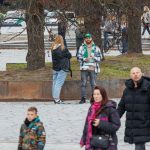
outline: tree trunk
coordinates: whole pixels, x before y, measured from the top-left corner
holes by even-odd
[[[28,45],[28,52],[26,57],[27,63],[27,69],[29,70],[33,70],[41,68],[45,66],[45,59],[44,42],[44,11],[43,6],[40,2],[39,0],[32,0],[32,2],[30,2],[30,6],[28,5],[26,12],[26,21],[27,27]]]
[[[86,18],[85,19],[85,25],[86,31],[87,33],[91,33],[92,35],[93,40],[94,42],[101,50],[103,58],[104,58],[102,48],[102,44],[101,31],[100,27],[101,25],[101,21],[100,16],[99,16],[95,14],[93,14],[93,15]]]
[[[141,36],[141,11],[142,13],[141,5],[139,4],[141,0],[139,1],[140,0],[135,0],[139,2],[135,2],[135,3],[132,8],[132,10],[131,8],[128,12],[128,53],[142,53],[142,49]]]

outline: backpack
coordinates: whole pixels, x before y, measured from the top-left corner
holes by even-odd
[[[68,49],[66,49],[66,55],[65,53],[66,57],[64,57],[64,60],[62,65],[62,69],[66,72],[70,72],[70,76],[72,77],[72,72],[71,65],[71,61],[70,60],[72,56]]]

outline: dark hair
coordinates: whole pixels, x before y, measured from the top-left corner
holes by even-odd
[[[104,87],[99,86],[95,86],[95,87],[93,91],[94,94],[94,90],[98,90],[99,90],[102,96],[102,100],[101,105],[102,105],[100,109],[101,110],[98,110],[96,114],[98,115],[102,110],[103,106],[109,101],[108,98],[107,93]],[[94,103],[94,98],[92,93],[91,101],[90,99],[91,105]]]
[[[29,110],[27,111],[32,111],[33,113],[33,111],[37,114],[38,111],[36,107],[31,107],[27,109]]]

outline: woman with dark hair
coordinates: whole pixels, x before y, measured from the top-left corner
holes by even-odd
[[[88,112],[86,119],[82,137],[80,143],[81,149],[84,145],[85,146],[85,150],[117,150],[117,144],[118,142],[116,132],[119,129],[120,125],[120,119],[118,113],[116,109],[116,104],[114,101],[110,100],[108,100],[108,97],[106,91],[103,87],[97,86],[94,89],[91,100],[91,105]],[[100,145],[99,142],[102,136],[108,137],[107,140],[109,144],[104,148],[103,145]]]

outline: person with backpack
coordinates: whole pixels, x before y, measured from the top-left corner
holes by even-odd
[[[52,90],[52,94],[54,101],[55,104],[60,104],[64,103],[60,100],[60,93],[63,85],[67,76],[67,74],[70,70],[71,72],[70,60],[72,56],[68,49],[64,46],[63,36],[59,35],[57,37],[56,35],[54,42],[53,41],[51,50],[52,54],[52,60],[53,76],[53,81]]]
[[[103,87],[99,86],[96,86],[94,89],[91,100],[91,105],[88,111],[84,127],[83,134],[80,141],[80,146],[81,148],[85,146],[85,150],[117,150],[117,145],[118,141],[116,133],[120,126],[120,120],[119,115],[116,109],[116,103],[113,101],[108,99],[108,97],[106,91]]]

